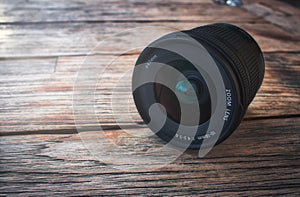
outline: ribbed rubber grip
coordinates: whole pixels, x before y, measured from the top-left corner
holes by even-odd
[[[214,43],[214,46],[229,58],[233,62],[232,67],[237,73],[237,77],[240,81],[242,91],[244,95],[245,103],[248,106],[253,99],[261,84],[263,80],[265,67],[264,62],[263,56],[261,50],[255,40],[246,32],[240,28],[230,24],[217,23],[211,25],[203,26],[184,32],[194,37],[199,39],[204,40],[210,43]]]

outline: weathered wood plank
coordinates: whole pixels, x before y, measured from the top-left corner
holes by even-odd
[[[283,30],[287,32],[290,32],[291,34],[298,35],[300,31],[300,11],[299,7],[297,7],[290,5],[283,1],[265,0],[245,0],[244,3],[243,8],[257,16],[263,17],[266,21],[270,22],[275,25],[279,27]]]
[[[214,5],[208,0],[201,1],[193,0],[182,2],[178,0],[171,0],[166,3],[159,1],[130,0],[125,2],[117,0],[82,0],[50,1],[2,0],[0,4],[0,164],[0,190],[1,195],[70,195],[182,195],[186,196],[211,195],[231,196],[236,195],[285,195],[298,196],[300,192],[300,164],[299,121],[300,102],[299,21],[299,10],[282,2],[266,0],[245,1],[245,6],[238,8]],[[264,83],[246,115],[246,119],[228,140],[214,148],[205,158],[199,159],[194,151],[189,151],[172,164],[151,172],[143,171],[119,172],[100,162],[90,155],[77,135],[72,110],[72,98],[73,84],[78,70],[84,57],[100,41],[125,29],[150,25],[170,26],[180,29],[186,29],[213,22],[232,22],[244,28],[254,36],[264,51],[267,62],[266,75]],[[114,121],[111,112],[109,94],[122,70],[132,68],[138,51],[134,51],[115,64],[111,69],[115,74],[104,74],[105,82],[98,84],[96,91],[96,112],[107,130],[105,132],[110,139],[121,145],[128,144],[128,154],[144,154],[150,148],[160,144],[157,138],[138,138],[126,135]],[[94,55],[99,67],[103,58],[113,58],[110,54],[126,47],[128,43],[120,40],[113,46],[105,51],[95,50],[95,54],[104,52],[109,54],[104,56]],[[120,123],[132,133],[142,132],[135,124],[126,121]],[[128,116],[133,115],[141,122],[131,102],[131,112],[122,114]],[[94,127],[87,118],[77,124]],[[119,98],[126,100],[128,92],[119,93]],[[102,158],[109,158],[111,149],[102,154]],[[86,81],[91,84],[97,73]],[[95,65],[86,65],[93,69]]]
[[[120,172],[94,159],[88,152],[77,135],[41,135],[0,137],[0,146],[1,150],[0,159],[0,183],[1,193],[13,195],[20,193],[24,195],[70,195],[93,195],[97,194],[106,195],[200,195],[279,195],[298,195],[300,191],[300,174],[298,168],[300,164],[300,145],[299,141],[300,119],[296,118],[278,119],[247,121],[243,122],[234,134],[223,143],[214,148],[205,158],[197,158],[196,152],[190,152],[183,155],[174,162],[160,169],[150,172],[141,170],[134,172]],[[120,131],[106,131],[116,138],[120,138],[129,144],[142,141],[136,138],[117,135]],[[159,142],[150,137],[145,146],[144,151]],[[102,157],[109,157],[109,151]]]
[[[147,40],[147,36],[153,35],[151,33],[142,35],[140,34],[132,36],[132,32],[129,33],[128,37],[119,37],[118,42],[110,45],[105,48],[94,48],[104,39],[132,28],[140,28],[155,25],[179,29],[190,29],[208,23],[198,22],[194,22],[184,23],[180,22],[152,23],[68,23],[58,24],[4,25],[0,26],[1,33],[0,36],[0,58],[31,57],[40,57],[72,55],[83,55],[91,52],[96,53],[101,53],[118,54],[122,51],[127,51],[129,44],[136,40],[127,40],[130,38]],[[259,24],[239,23],[235,23],[251,33],[258,42],[264,52],[269,52],[284,51],[288,52],[295,51],[300,51],[300,39],[299,35],[291,35],[279,28],[267,23]],[[157,38],[165,33],[156,32]]]
[[[6,59],[0,60],[0,76],[6,75],[12,75],[16,76],[18,75],[22,76],[28,74],[50,74],[55,72],[55,70],[57,58],[31,58],[27,59]]]
[[[21,77],[17,74],[2,74],[0,78],[0,103],[1,107],[0,120],[0,131],[1,135],[27,133],[72,133],[76,132],[74,121],[72,104],[73,88],[77,73],[85,57],[81,56],[77,57],[60,57],[57,62],[55,73],[49,74],[36,74],[37,71],[35,67],[26,71],[28,73]],[[264,82],[261,88],[253,102],[250,106],[246,115],[246,119],[274,117],[282,116],[282,117],[299,115],[300,107],[300,83],[298,79],[300,78],[300,70],[299,53],[271,53],[265,54],[266,62],[266,73]],[[110,69],[105,72],[103,81],[97,85],[93,82],[99,77],[97,73],[87,81],[88,85],[97,87],[95,105],[95,109],[99,119],[104,127],[117,128],[111,106],[111,94],[116,83],[125,71],[132,69],[138,54],[122,56],[111,65]],[[142,122],[135,109],[133,101],[127,103],[127,100],[131,94],[130,89],[119,93],[118,97],[124,99],[124,105],[120,106],[123,115],[132,116],[139,122]],[[94,70],[99,67],[105,67],[100,63],[106,60],[117,58],[114,56],[93,56],[95,64],[86,65],[90,68]],[[134,123],[127,121],[120,122],[121,126],[135,127],[138,126]],[[90,121],[84,119],[80,124],[89,125]],[[128,79],[126,86],[130,87],[130,79]],[[86,105],[86,101],[82,101],[82,106]],[[124,110],[129,106],[130,112]]]
[[[278,1],[245,0],[245,6],[238,8],[214,5],[210,0],[188,0],[184,2],[177,0],[171,0],[166,3],[157,0],[153,1],[131,0],[124,2],[117,0],[69,0],[63,1],[11,0],[2,0],[0,4],[0,188],[1,195],[70,195],[181,195],[187,196],[210,195],[232,196],[237,195],[285,195],[298,196],[300,192],[300,151],[299,134],[300,86],[299,9]],[[76,132],[72,110],[72,97],[73,85],[78,70],[85,56],[100,41],[114,34],[130,28],[152,25],[169,26],[181,29],[186,29],[213,22],[232,22],[247,30],[255,37],[265,53],[267,66],[265,81],[247,113],[246,118],[230,138],[216,147],[205,158],[199,159],[194,151],[189,151],[171,164],[158,170],[147,172],[143,170],[127,172],[120,172],[97,160],[88,153]],[[122,61],[117,61],[110,71],[116,74],[104,74],[105,82],[98,84],[96,91],[96,112],[107,130],[104,131],[109,138],[120,145],[129,144],[126,148],[129,154],[142,154],[161,143],[157,138],[137,138],[125,134],[114,121],[111,112],[110,91],[123,70],[132,68],[138,51],[123,57]],[[99,67],[103,59],[111,57],[129,44],[120,39],[114,46],[102,51],[96,49],[95,53],[108,53],[104,56],[94,55]],[[137,129],[137,124],[125,121],[120,124],[126,127],[130,133],[140,133],[143,129]],[[137,121],[141,121],[135,110],[134,103],[130,103],[131,111],[123,114],[127,116],[134,115]],[[83,119],[78,125],[94,127],[88,119]],[[119,98],[125,100],[130,92],[119,93]],[[108,150],[100,158],[109,158],[113,150]],[[92,84],[98,73],[86,81]],[[92,64],[87,66],[94,68]]]
[[[219,21],[246,22],[259,22],[259,17],[248,12],[244,12],[242,8],[234,7],[227,7],[214,4],[212,1],[207,0],[195,1],[170,1],[164,2],[156,0],[154,1],[146,1],[138,0],[128,1],[76,0],[71,0],[61,1],[57,0],[51,1],[40,1],[32,0],[29,2],[25,0],[17,0],[15,1],[3,0],[0,10],[0,23],[34,23],[55,22],[75,22],[90,21],[88,22],[102,21],[106,22],[111,21],[164,21],[168,20],[179,21],[215,22]],[[230,12],[235,13],[236,14],[226,14]]]

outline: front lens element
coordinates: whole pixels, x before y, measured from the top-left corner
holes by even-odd
[[[211,106],[210,95],[206,84],[204,79],[200,73],[196,69],[194,65],[187,61],[177,60],[176,61],[168,62],[165,66],[161,68],[156,76],[157,81],[167,80],[171,86],[172,90],[163,85],[157,82],[154,89],[157,101],[159,103],[162,105],[169,118],[176,122],[184,125],[193,126],[204,123],[204,122],[208,121],[211,115]],[[181,107],[184,107],[191,115],[190,117],[185,119],[186,120],[181,120],[182,111]],[[175,76],[170,76],[168,67],[172,67],[178,70],[181,75]],[[198,120],[193,114],[199,113],[198,108],[200,111],[200,116]]]
[[[199,85],[196,81],[192,80],[182,80],[178,82],[176,86],[176,94],[180,101],[184,102],[185,103],[189,103],[189,104],[197,102],[198,98],[199,95],[201,90],[200,89]]]

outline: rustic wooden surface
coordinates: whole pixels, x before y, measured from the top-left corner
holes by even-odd
[[[0,153],[0,195],[14,195],[18,194],[29,195],[119,195],[129,194],[138,195],[273,195],[279,194],[295,196],[300,195],[300,88],[300,8],[282,1],[268,0],[245,0],[243,6],[238,8],[216,5],[208,0],[183,0],[153,1],[131,0],[127,1],[113,0],[109,1],[83,0],[50,1],[2,0],[0,4]],[[266,61],[266,73],[264,83],[250,107],[242,124],[228,140],[214,148],[205,158],[197,158],[197,154],[191,151],[184,154],[174,162],[160,169],[149,172],[144,171],[120,172],[107,166],[93,158],[85,148],[77,133],[74,121],[72,106],[72,97],[74,81],[83,60],[96,43],[109,36],[129,28],[151,25],[160,25],[184,29],[215,22],[231,22],[244,28],[254,36],[263,50]],[[116,139],[121,137],[119,127],[115,122],[111,114],[109,95],[97,98],[99,102],[96,106],[100,113],[104,108],[104,113],[98,114],[108,134]],[[122,69],[130,69],[138,55],[137,51],[123,56],[121,61],[112,68],[116,75],[108,76],[107,82],[97,89],[98,95],[105,95],[112,87]],[[95,60],[101,61],[115,57],[114,51],[123,45],[115,45],[116,48],[110,48],[105,55],[96,50],[92,55]],[[127,122],[121,123],[133,132],[139,131],[138,125]],[[83,127],[89,124],[87,120],[80,123]],[[134,140],[125,137],[125,142]],[[131,115],[137,115],[134,109]]]

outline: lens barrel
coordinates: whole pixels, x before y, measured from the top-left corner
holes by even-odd
[[[231,62],[231,66],[239,80],[240,86],[243,93],[243,102],[245,106],[248,106],[255,96],[258,90],[261,85],[263,80],[265,67],[264,64],[264,59],[261,50],[255,40],[246,32],[242,29],[236,26],[229,24],[220,23],[216,24],[199,27],[188,31],[182,31],[185,33],[196,39],[200,42],[205,42],[209,45],[214,46],[216,50],[223,54],[225,58]]]
[[[221,23],[217,23],[179,32],[189,37],[197,42],[206,49],[221,74],[223,83],[225,88],[224,92],[226,100],[226,110],[222,113],[224,124],[216,140],[213,140],[215,131],[208,130],[212,115],[216,110],[216,106],[212,106],[212,100],[216,94],[209,88],[209,78],[205,77],[206,73],[198,70],[207,61],[199,62],[195,65],[180,54],[168,49],[167,45],[177,46],[178,38],[176,32],[162,37],[145,48],[138,58],[133,74],[133,96],[137,109],[145,123],[161,138],[167,142],[183,147],[188,143],[188,148],[200,148],[206,139],[206,146],[211,146],[219,143],[226,139],[237,127],[240,123],[249,105],[255,96],[262,83],[265,69],[264,60],[262,52],[255,40],[246,32],[240,28],[231,24]],[[167,117],[165,122],[162,126],[158,126],[161,122],[150,117],[150,108],[154,103],[159,103],[163,112]],[[157,67],[156,63],[164,64],[155,73],[154,81],[137,86],[142,80],[150,75],[151,69]],[[177,130],[182,127],[187,128],[196,127],[197,132],[194,134]],[[191,115],[183,121],[181,112],[184,107]],[[179,74],[170,74],[169,67],[176,69]],[[160,81],[165,81],[170,87],[163,86]],[[157,47],[157,43],[163,43],[164,48]],[[182,48],[189,46],[182,44]],[[199,47],[199,56],[202,51]],[[197,55],[197,50],[192,52]],[[212,139],[210,144],[209,141],[210,137]],[[200,111],[196,111],[199,107]]]

